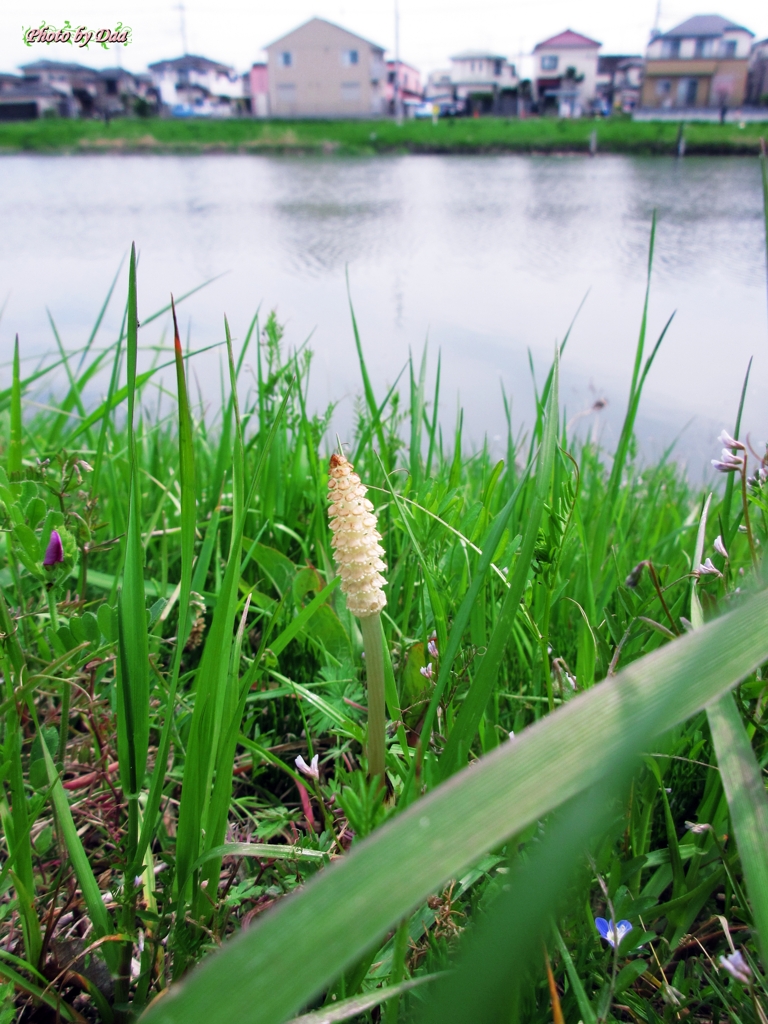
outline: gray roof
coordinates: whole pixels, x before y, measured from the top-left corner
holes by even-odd
[[[720,37],[727,30],[739,30],[749,32],[750,36],[755,36],[751,31],[719,15],[713,14],[693,16],[669,31],[662,34],[661,38]]]
[[[151,70],[164,70],[168,69],[189,70],[204,72],[211,70],[222,71],[228,73],[234,69],[229,66],[197,55],[187,54],[179,58],[162,60],[148,65]]]
[[[65,98],[63,93],[46,84],[28,80],[23,80],[18,84],[14,85],[13,89],[3,90],[0,94],[0,103],[11,102],[24,98],[47,97],[55,97],[59,99]]]
[[[501,60],[507,60],[506,56],[485,50],[474,50],[470,49],[461,52],[451,57],[450,60],[465,60],[478,59]]]
[[[31,63],[20,66],[22,71],[27,75],[33,74],[45,71],[57,71],[71,73],[84,73],[95,74],[99,73],[95,69],[75,63],[67,62],[62,62],[45,59],[42,59]]]

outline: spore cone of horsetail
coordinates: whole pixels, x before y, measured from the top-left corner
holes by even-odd
[[[366,498],[367,489],[344,455],[332,454],[330,461],[329,474],[330,526],[333,536],[332,545],[349,611],[361,619],[378,614],[387,602],[382,588],[387,583],[381,573],[386,567],[382,559],[384,551],[380,544],[381,536],[377,529],[377,520],[371,501]]]
[[[329,468],[329,516],[334,554],[349,611],[360,619],[366,660],[368,699],[368,751],[369,775],[383,779],[385,768],[385,693],[383,643],[380,613],[387,601],[382,589],[386,582],[381,573],[386,567],[382,557],[384,553],[372,502],[366,498],[367,489],[344,455],[332,454]]]

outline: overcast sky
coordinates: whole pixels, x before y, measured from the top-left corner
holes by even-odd
[[[425,71],[446,65],[449,55],[466,48],[489,48],[515,58],[530,51],[536,42],[569,27],[603,42],[603,53],[642,53],[656,19],[658,0],[579,0],[400,0],[400,50],[403,58]],[[22,41],[22,27],[38,26],[42,21],[59,28],[67,17],[73,25],[85,24],[90,28],[113,27],[119,21],[133,29],[133,43],[121,49],[120,62],[132,71],[144,70],[151,61],[180,55],[183,49],[178,0],[0,0],[0,71],[10,71],[31,60],[42,58],[76,61],[102,67],[116,64],[116,54],[92,43],[87,51],[62,44],[25,46]],[[394,47],[394,0],[200,0],[184,0],[188,50],[233,65],[242,72],[262,56],[263,46],[315,15],[332,20],[392,51]],[[751,29],[760,38],[768,37],[768,3],[764,0],[730,0],[714,10]],[[712,13],[712,8],[697,9],[692,0],[661,0],[658,24],[664,30],[697,13]]]

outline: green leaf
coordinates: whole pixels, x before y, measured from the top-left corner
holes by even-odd
[[[708,717],[723,786],[728,802],[731,819],[752,909],[763,966],[768,968],[768,800],[762,773],[732,694],[727,694],[708,709]]]
[[[278,1024],[317,993],[446,880],[457,876],[475,860],[559,805],[635,763],[636,752],[653,736],[677,725],[737,683],[768,657],[768,593],[763,592],[734,612],[658,650],[571,701],[436,790],[391,821],[310,882],[302,892],[283,903],[191,975],[177,993],[151,1007],[142,1019],[153,1024],[226,1024],[233,1019],[247,1019],[254,1024]]]

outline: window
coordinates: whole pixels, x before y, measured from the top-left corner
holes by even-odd
[[[342,63],[346,66],[351,66],[359,64],[359,52],[355,49],[350,50],[346,50],[342,52]]]
[[[731,59],[736,57],[737,44],[736,40],[722,40],[720,45],[721,55],[726,59],[731,58]]]
[[[668,97],[671,91],[671,80],[667,79],[659,79],[656,83],[656,94],[660,97]]]
[[[106,95],[117,95],[118,90],[116,85],[118,85],[117,80],[113,79],[106,79]]]
[[[279,103],[291,104],[295,102],[296,96],[296,86],[292,83],[279,83],[277,86],[277,98]]]
[[[279,58],[279,62],[280,66],[285,67],[292,67],[292,52],[285,51],[280,53]]]
[[[695,57],[700,58],[706,58],[712,56],[714,47],[714,41],[711,39],[701,38],[696,40],[695,47]]]
[[[681,78],[678,83],[677,94],[677,105],[680,106],[690,107],[695,106],[697,97],[698,81],[696,78]]]
[[[387,75],[387,80],[389,84],[395,84],[396,75],[395,71],[389,71]]]
[[[498,59],[494,61],[494,76],[500,76],[502,72],[502,60]]]
[[[671,59],[675,59],[679,57],[680,51],[680,39],[665,39],[662,43],[662,58]]]
[[[361,87],[359,82],[346,82],[341,84],[341,98],[343,103],[359,103],[361,96]]]
[[[558,64],[558,57],[555,55],[550,55],[541,57],[541,67],[542,71],[552,71],[557,70]]]

